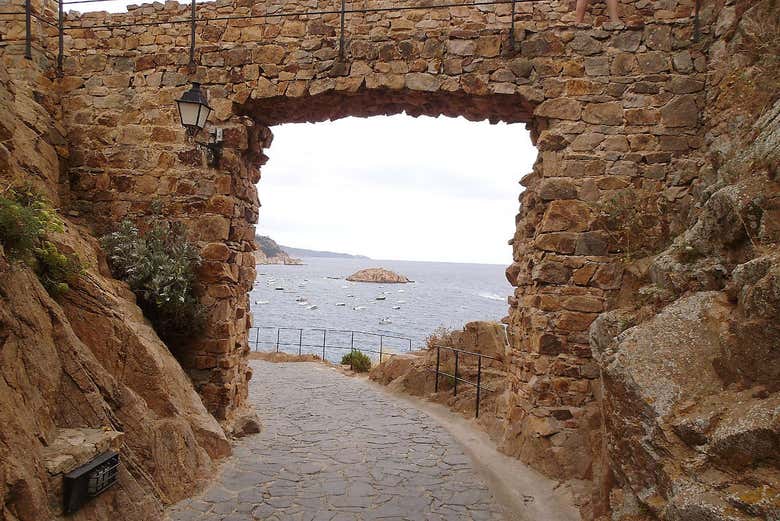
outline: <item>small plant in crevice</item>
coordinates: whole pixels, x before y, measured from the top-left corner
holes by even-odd
[[[609,235],[612,245],[610,250],[622,254],[623,260],[630,262],[642,256],[658,251],[662,244],[665,232],[661,216],[665,213],[665,208],[657,194],[638,195],[634,190],[624,189],[616,192],[596,204],[597,216],[597,225]]]
[[[195,294],[196,270],[201,261],[197,247],[186,239],[186,228],[180,223],[154,222],[144,234],[129,221],[123,221],[117,230],[104,236],[101,241],[107,255],[114,276],[127,282],[139,300],[139,305],[152,323],[159,336],[167,343],[176,345],[202,332],[204,325],[205,311]]]
[[[357,372],[368,372],[371,368],[372,364],[370,358],[359,350],[353,350],[343,356],[341,362],[342,365],[350,365],[353,370]]]
[[[21,262],[33,270],[48,293],[55,298],[61,296],[70,289],[70,283],[83,273],[83,266],[76,255],[62,253],[56,245],[47,238],[49,233],[62,233],[64,229],[63,223],[48,200],[30,186],[20,188],[8,188],[0,192],[0,241],[9,259]]]

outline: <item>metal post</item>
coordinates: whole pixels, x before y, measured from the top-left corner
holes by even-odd
[[[342,62],[345,57],[345,37],[344,33],[345,23],[345,0],[341,0],[340,25],[339,53],[339,57]]]
[[[351,333],[351,342],[350,346],[351,350],[354,350],[354,330],[352,330]]]
[[[408,340],[409,345],[408,350],[408,351],[412,351],[412,340],[410,337]]]
[[[698,42],[700,35],[700,0],[696,0],[694,10],[694,18],[693,41]]]
[[[26,0],[25,7],[25,25],[26,29],[25,46],[25,59],[31,59],[32,57],[31,42],[32,38],[31,31],[31,18],[32,14],[31,9],[31,0]]]
[[[459,364],[459,351],[455,351],[455,361],[454,382],[454,396],[457,396],[458,370]]]
[[[481,388],[481,362],[482,358],[480,355],[478,358],[478,372],[477,377],[476,400],[476,409],[475,418],[479,417],[480,396]]]
[[[383,349],[383,335],[380,335],[380,344],[379,361],[380,365],[382,363]]]
[[[302,333],[303,329],[301,328],[299,328],[299,350],[298,352],[299,356],[301,355],[302,351]]]
[[[195,0],[191,0],[191,24],[190,47],[190,65],[195,65],[195,54],[196,20],[196,4]]]
[[[323,335],[322,354],[322,360],[325,361],[326,347],[326,338],[327,330],[325,329],[323,329]]]
[[[281,329],[279,328],[277,328],[277,332],[276,349],[277,354],[279,351],[280,337],[280,333]]]
[[[512,0],[511,5],[511,23],[509,43],[510,50],[514,51],[516,46],[515,37],[515,10],[516,4],[515,0]]]
[[[440,350],[439,346],[436,346],[437,353],[436,354],[436,363],[435,384],[435,392],[438,392],[439,373],[440,363]]]
[[[58,48],[57,67],[58,75],[62,77],[63,73],[64,47],[64,17],[63,0],[58,0]]]

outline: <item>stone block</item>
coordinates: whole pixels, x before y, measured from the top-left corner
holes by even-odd
[[[661,122],[668,127],[683,127],[688,128],[697,127],[699,118],[699,109],[693,95],[684,95],[674,99],[664,106],[661,110]]]
[[[623,124],[623,110],[622,105],[618,102],[608,102],[606,103],[593,103],[586,105],[585,109],[582,115],[582,119],[589,123],[603,125],[619,125]]]
[[[542,233],[563,231],[578,232],[589,230],[592,219],[592,211],[588,204],[574,200],[557,200],[551,202],[548,206],[540,225],[540,230]]]
[[[535,110],[535,116],[558,119],[569,120],[579,120],[582,109],[582,104],[578,101],[567,98],[557,98],[544,101]]]

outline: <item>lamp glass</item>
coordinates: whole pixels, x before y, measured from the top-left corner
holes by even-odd
[[[211,111],[211,108],[206,105],[200,105],[198,116],[196,121],[196,125],[200,128],[204,128]]]
[[[205,125],[205,119],[201,122],[199,119],[199,114],[207,111],[201,111],[201,104],[181,100],[177,100],[182,125],[186,127],[194,127],[203,128]]]

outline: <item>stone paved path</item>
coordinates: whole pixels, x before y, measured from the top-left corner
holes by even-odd
[[[264,423],[263,433],[239,441],[232,457],[226,461],[218,478],[202,496],[180,502],[169,510],[170,521],[322,520],[407,520],[411,521],[490,520],[504,519],[499,506],[463,451],[445,429],[424,413],[409,407],[358,379],[348,377],[316,363],[275,364],[252,360],[253,376],[249,395]]]

